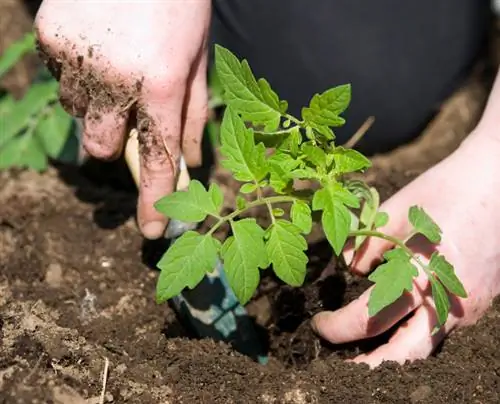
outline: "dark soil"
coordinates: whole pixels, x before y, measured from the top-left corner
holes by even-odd
[[[388,336],[345,346],[329,346],[318,339],[309,328],[309,317],[321,309],[341,307],[367,289],[368,281],[340,272],[323,281],[318,281],[318,275],[329,262],[331,253],[319,231],[311,236],[309,275],[305,288],[293,289],[282,285],[268,276],[247,308],[261,327],[269,347],[270,364],[261,366],[221,343],[191,338],[168,305],[157,306],[154,301],[154,290],[158,273],[147,265],[158,252],[154,244],[144,243],[134,220],[136,197],[129,180],[115,177],[124,168],[117,163],[92,163],[82,168],[56,167],[43,174],[16,170],[0,173],[0,403],[54,403],[69,404],[100,403],[104,364],[109,366],[104,402],[113,403],[485,403],[500,403],[500,300],[496,302],[477,325],[454,332],[431,358],[402,366],[387,363],[374,370],[344,361],[357,353],[370,350],[382,343]],[[487,86],[479,73],[475,75],[448,101],[437,118],[417,141],[388,155],[374,157],[374,166],[364,177],[378,187],[385,199],[455,149],[477,121],[487,94]],[[229,202],[234,198],[234,184],[223,169],[217,168],[211,178],[221,184]]]

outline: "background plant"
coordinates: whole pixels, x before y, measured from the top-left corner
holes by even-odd
[[[41,68],[37,78],[27,90],[21,99],[17,100],[10,94],[3,94],[0,98],[0,170],[12,167],[29,168],[39,171],[45,170],[50,159],[66,161],[75,161],[78,151],[78,141],[74,136],[74,122],[71,116],[65,112],[58,101],[58,83],[48,72],[45,68]],[[34,33],[28,33],[20,40],[12,44],[0,57],[0,80],[15,64],[20,62],[24,55],[36,52]]]
[[[349,174],[367,169],[371,164],[370,160],[355,150],[336,145],[334,129],[346,123],[341,114],[348,108],[351,98],[351,85],[340,85],[313,96],[298,118],[288,113],[288,104],[278,96],[264,78],[255,79],[247,60],[241,61],[226,48],[215,46],[216,71],[223,89],[222,97],[226,105],[220,131],[220,152],[223,157],[221,163],[241,184],[237,204],[231,213],[222,216],[223,194],[217,183],[207,189],[198,181],[192,180],[187,190],[168,195],[156,203],[156,209],[169,217],[188,222],[202,222],[210,215],[216,222],[205,235],[189,230],[171,246],[158,263],[161,272],[157,286],[157,301],[161,303],[178,294],[186,287],[193,288],[213,269],[218,256],[222,259],[229,283],[242,304],[248,302],[258,285],[261,271],[271,266],[278,278],[292,286],[300,286],[304,282],[308,260],[305,236],[311,231],[314,213],[318,214],[326,237],[336,255],[341,254],[348,239],[353,239],[357,251],[370,236],[390,240],[396,247],[384,254],[385,261],[368,277],[375,284],[368,303],[369,316],[374,316],[413,287],[413,279],[423,270],[431,284],[438,320],[434,332],[443,325],[449,313],[450,305],[448,293],[463,297],[467,295],[451,264],[436,251],[426,265],[406,246],[406,241],[418,233],[437,245],[441,239],[441,229],[420,206],[411,206],[407,216],[414,229],[406,240],[400,240],[379,231],[390,219],[386,213],[379,211],[379,195],[376,189],[359,180],[349,179]],[[266,206],[272,223],[265,228],[252,218],[240,218],[243,213],[254,206]],[[231,236],[221,242],[212,235],[224,223],[230,224]],[[310,180],[317,185],[309,191],[299,191],[294,187],[296,180]],[[264,189],[270,187],[274,192],[274,196],[264,196]]]

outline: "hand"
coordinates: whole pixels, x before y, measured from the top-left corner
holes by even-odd
[[[323,337],[333,343],[345,343],[379,335],[411,313],[411,317],[400,326],[387,344],[381,346],[370,353],[357,356],[353,361],[366,363],[373,367],[377,366],[383,361],[390,360],[402,363],[424,358],[430,355],[442,339],[455,328],[475,323],[490,306],[494,298],[500,294],[500,193],[500,164],[498,157],[500,142],[481,134],[473,134],[452,155],[419,177],[387,201],[380,209],[390,214],[390,222],[380,231],[404,239],[411,230],[407,218],[408,208],[412,205],[422,206],[440,226],[443,232],[441,244],[436,249],[452,263],[468,294],[466,299],[453,297],[450,315],[444,327],[433,337],[430,333],[437,321],[430,296],[430,286],[425,275],[421,274],[415,281],[413,290],[372,318],[368,317],[367,303],[371,288],[354,301],[337,311],[319,313],[313,319],[313,328]],[[367,274],[375,261],[380,259],[384,251],[392,247],[388,242],[370,238],[364,251],[354,259],[353,269],[360,274]],[[421,239],[415,239],[409,245],[423,260],[427,260],[432,252],[430,245]]]
[[[141,172],[140,177],[138,211],[138,223],[144,235],[149,238],[161,237],[167,223],[165,218],[154,209],[153,204],[163,196],[173,191],[181,150],[189,167],[201,163],[201,138],[207,117],[206,48],[211,8],[211,0],[148,2],[98,2],[86,0],[70,1],[45,0],[39,10],[35,23],[40,53],[49,68],[60,82],[60,102],[67,111],[77,117],[84,117],[83,144],[88,153],[96,158],[111,159],[118,157],[123,149],[130,121],[135,122],[139,132]]]

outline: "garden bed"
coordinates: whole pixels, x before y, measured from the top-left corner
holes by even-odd
[[[135,196],[129,183],[114,177],[102,178],[102,172],[111,172],[110,167],[94,163],[80,170],[68,167],[52,168],[46,173],[8,171],[0,174],[0,403],[98,403],[102,388],[102,373],[107,359],[109,363],[105,402],[128,403],[254,403],[316,403],[331,402],[388,403],[407,402],[494,403],[500,401],[500,301],[496,303],[476,326],[454,332],[430,359],[403,366],[388,363],[371,372],[367,366],[348,363],[343,360],[382,343],[388,336],[347,346],[327,346],[310,331],[308,319],[322,307],[339,307],[359,295],[370,282],[340,272],[321,283],[315,279],[330,259],[330,249],[320,236],[312,238],[308,285],[300,290],[287,287],[267,277],[248,307],[270,348],[270,364],[262,366],[236,353],[225,344],[191,338],[167,305],[157,306],[154,301],[155,282],[158,274],[148,263],[154,262],[157,245],[144,243],[134,221]],[[376,156],[374,166],[366,175],[367,180],[377,185],[384,200],[424,170],[450,153],[474,124],[483,105],[486,91],[480,76],[475,76],[444,107],[436,122],[413,144],[385,156]],[[222,184],[226,193],[234,192],[225,170],[217,168],[211,179]]]

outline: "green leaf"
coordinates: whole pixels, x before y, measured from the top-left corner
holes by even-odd
[[[219,45],[215,45],[215,63],[218,76],[224,89],[224,94],[225,102],[241,115],[242,115],[244,120],[250,121],[255,124],[264,125],[265,131],[275,131],[279,126],[282,114],[286,113],[287,107],[286,102],[280,100],[267,81],[261,79],[257,82],[246,60],[240,62],[236,56],[228,50]]]
[[[59,157],[70,135],[70,131],[72,123],[72,117],[62,108],[60,104],[56,104],[52,110],[43,118],[39,121],[36,131],[36,135],[40,140],[48,156],[55,159]]]
[[[439,243],[441,240],[441,230],[437,224],[433,220],[421,207],[416,206],[412,206],[409,210],[409,220],[415,230],[423,235],[430,241],[433,243]]]
[[[438,323],[433,329],[432,334],[433,335],[444,325],[446,321],[451,307],[449,299],[445,289],[442,285],[437,279],[429,278],[431,284],[432,294],[436,310],[437,315]]]
[[[278,193],[282,193],[292,179],[292,177],[290,174],[301,162],[295,159],[290,155],[282,152],[278,152],[270,156],[268,160],[270,176],[270,186]]]
[[[352,149],[346,149],[339,146],[334,149],[332,153],[334,162],[334,166],[331,170],[337,174],[342,174],[354,172],[362,170],[371,166],[371,161],[360,153]]]
[[[187,231],[170,246],[157,265],[161,272],[157,283],[156,292],[156,299],[159,304],[179,294],[186,287],[192,289],[200,283],[206,273],[212,272],[217,262],[217,255],[220,248],[220,242],[214,238],[208,235],[201,235],[193,231]]]
[[[290,176],[291,178],[300,179],[311,179],[311,180],[315,179],[319,180],[323,177],[316,171],[310,167],[305,166],[307,167],[297,169],[290,172]]]
[[[355,208],[359,207],[359,200],[339,183],[332,183],[316,191],[313,198],[312,207],[313,211],[323,210],[322,217],[322,226],[327,239],[332,246],[336,254],[340,255],[347,239],[351,226],[351,214],[346,206]]]
[[[57,99],[57,93],[58,83],[55,81],[41,82],[32,85],[23,98],[19,101],[15,103],[9,114],[3,117],[3,121],[0,127],[0,147],[19,133],[30,124],[32,119],[40,119],[36,115],[51,102]]]
[[[32,133],[24,133],[24,134],[17,136],[6,143],[0,148],[0,170],[6,169],[11,167],[30,168],[39,171],[44,171],[47,167],[47,158],[41,145],[33,135]]]
[[[264,242],[264,231],[257,223],[255,219],[249,218],[230,223],[233,235],[226,239],[222,247],[221,253],[224,263],[224,269],[229,283],[240,303],[244,304],[248,302],[256,289],[258,285],[260,277],[259,268],[265,269],[269,264],[269,262]]]
[[[258,185],[254,183],[245,183],[247,184],[243,184],[240,188],[240,192],[246,194],[248,194],[254,192],[258,187]]]
[[[302,111],[302,117],[307,123],[311,123],[314,126],[342,126],[346,121],[339,115],[347,109],[351,99],[351,86],[348,84],[332,88],[320,94],[315,94],[311,100],[309,107],[303,108]]]
[[[286,283],[292,286],[299,286],[303,284],[305,278],[308,259],[304,252],[307,248],[307,243],[300,233],[301,229],[286,220],[277,220],[267,231],[269,236],[266,245],[266,250],[274,271],[279,278]]]
[[[253,130],[247,128],[242,120],[232,108],[227,107],[225,111],[221,127],[221,143],[220,152],[226,158],[221,161],[223,167],[232,171],[234,178],[240,181],[253,181],[258,182],[264,178],[268,171],[265,156],[266,149],[262,142],[255,146]]]
[[[215,192],[213,187],[211,192],[208,192],[202,184],[197,180],[191,180],[186,191],[178,191],[165,196],[155,203],[156,210],[168,217],[185,222],[195,223],[203,221],[209,215],[218,216],[221,208],[221,204],[217,205],[214,203],[219,201],[220,196],[216,196],[214,201],[213,197]]]
[[[376,283],[370,295],[368,305],[369,316],[374,316],[386,307],[393,303],[402,296],[405,291],[411,292],[413,287],[413,278],[418,275],[418,270],[410,261],[409,257],[401,252],[394,252],[393,250],[392,255],[384,254],[384,257],[390,261],[381,265],[367,278]]]
[[[15,42],[8,47],[0,57],[0,78],[15,65],[26,53],[35,51],[35,38],[33,33],[27,33],[23,38]]]
[[[272,211],[273,216],[276,217],[282,217],[285,213],[285,211],[281,208],[273,208]]]
[[[309,234],[312,228],[312,222],[311,209],[309,205],[305,202],[300,200],[295,200],[291,208],[291,217],[292,223],[296,226],[305,234]]]
[[[376,217],[375,215],[374,226],[375,228],[379,228],[385,226],[389,221],[389,215],[385,212],[377,212]]]
[[[300,132],[300,126],[295,126],[283,137],[281,143],[277,146],[277,150],[280,151],[285,152],[293,157],[297,157],[299,150],[300,145],[302,142],[302,135]]]
[[[436,252],[434,252],[431,256],[428,266],[429,269],[435,273],[435,274],[446,288],[448,291],[459,297],[465,298],[467,297],[467,293],[464,288],[462,283],[456,275],[453,266],[446,259],[445,257]]]
[[[360,221],[363,225],[366,230],[372,230],[375,220],[379,206],[380,200],[378,192],[374,187],[370,187],[367,194],[363,193],[365,199],[360,215]],[[355,251],[359,249],[367,237],[363,235],[355,237]]]
[[[247,202],[241,195],[237,195],[236,200],[236,204],[237,208],[242,210],[243,209],[247,206]]]
[[[222,191],[220,187],[217,183],[211,183],[208,192],[216,212],[220,213],[221,209],[222,209],[224,200],[224,196]]]
[[[324,151],[320,148],[309,143],[304,143],[300,146],[302,151],[306,157],[306,159],[317,167],[326,167],[326,155]]]

